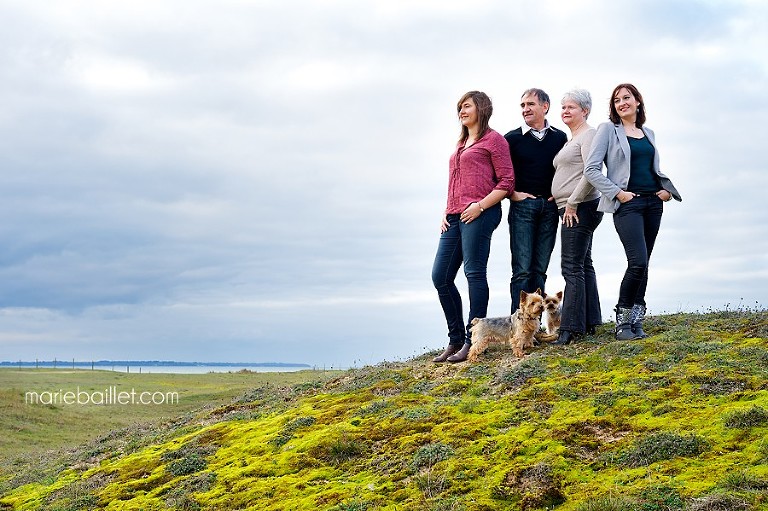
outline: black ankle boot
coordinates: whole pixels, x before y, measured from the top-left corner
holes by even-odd
[[[560,330],[558,338],[556,341],[551,344],[556,345],[567,345],[575,341],[577,335],[572,332],[567,330]]]

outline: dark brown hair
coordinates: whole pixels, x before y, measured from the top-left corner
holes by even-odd
[[[620,124],[621,120],[614,104],[614,100],[620,89],[625,88],[631,93],[638,102],[637,113],[635,125],[637,128],[641,128],[646,121],[645,108],[644,101],[641,94],[634,85],[628,83],[624,83],[616,86],[611,94],[609,102],[609,117],[612,123],[616,124]]]
[[[478,141],[489,129],[489,120],[493,112],[493,108],[491,100],[484,92],[476,91],[470,91],[463,95],[457,104],[457,112],[461,111],[462,104],[468,99],[472,99],[477,109],[479,128],[477,137]],[[462,125],[461,135],[459,141],[462,144],[466,142],[469,137],[469,131],[467,127]]]

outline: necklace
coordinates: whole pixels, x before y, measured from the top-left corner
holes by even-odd
[[[636,137],[634,138],[642,137],[643,133],[641,129],[637,128],[634,124],[630,125],[628,125],[624,124],[624,128],[627,135],[629,136],[631,135]]]

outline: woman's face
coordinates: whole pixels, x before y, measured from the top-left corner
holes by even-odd
[[[571,128],[576,128],[586,122],[588,112],[580,107],[578,103],[571,99],[566,99],[562,101],[561,118],[565,124]]]
[[[462,125],[469,128],[478,125],[478,117],[477,108],[472,98],[470,97],[465,100],[460,106],[458,114],[459,119]]]
[[[627,88],[621,88],[616,94],[613,99],[613,104],[616,111],[620,118],[623,119],[634,121],[636,117],[638,108],[640,104],[633,95]]]

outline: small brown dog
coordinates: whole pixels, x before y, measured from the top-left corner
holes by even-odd
[[[543,294],[544,302],[544,312],[542,316],[542,323],[546,325],[547,335],[542,335],[537,337],[537,340],[549,341],[553,341],[558,338],[561,321],[561,304],[563,296],[563,292],[561,291],[554,295]]]
[[[520,358],[524,357],[524,348],[533,347],[534,337],[541,335],[541,317],[545,307],[541,292],[538,288],[535,293],[520,292],[520,308],[511,316],[495,318],[475,318],[472,322],[471,334],[472,344],[468,356],[469,362],[476,362],[480,354],[484,352],[492,342],[503,342],[512,347],[515,355]]]

